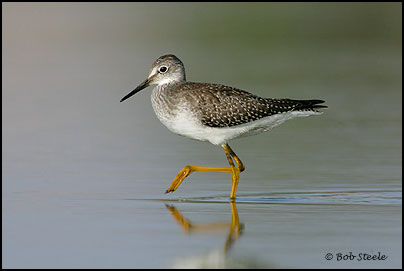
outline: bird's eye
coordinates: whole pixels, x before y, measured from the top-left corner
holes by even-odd
[[[163,66],[159,68],[159,72],[164,73],[166,72],[168,68],[165,66]]]

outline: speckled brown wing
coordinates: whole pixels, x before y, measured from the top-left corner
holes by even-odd
[[[262,98],[242,90],[218,84],[207,84],[187,82],[181,87],[182,91],[186,89],[188,94],[186,96],[190,103],[198,105],[193,108],[198,115],[203,125],[219,128],[236,126],[257,120],[272,115],[298,110],[307,110],[316,111],[316,108],[323,108],[327,106],[316,105],[325,101],[319,100],[302,100],[280,99]]]

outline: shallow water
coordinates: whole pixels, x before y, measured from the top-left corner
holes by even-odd
[[[103,3],[99,4],[8,4],[3,5],[3,101],[2,168],[3,268],[168,268],[191,267],[342,268],[397,268],[402,266],[402,92],[401,15],[394,4],[370,7],[359,4],[340,6],[333,4],[324,5],[232,4],[182,4]],[[225,166],[227,162],[220,147],[171,134],[155,117],[150,104],[150,87],[124,103],[118,101],[143,80],[155,58],[166,53],[175,53],[185,62],[188,80],[223,83],[269,97],[286,97],[300,99],[323,99],[329,107],[322,115],[292,120],[267,133],[230,142],[232,148],[246,165],[246,171],[241,174],[236,201],[230,203],[231,176],[224,173],[195,172],[174,193],[164,194],[176,173],[185,165]],[[169,35],[163,27],[168,21],[181,30]],[[246,9],[255,16],[243,17]]]

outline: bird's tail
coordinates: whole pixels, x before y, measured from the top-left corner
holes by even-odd
[[[291,100],[297,104],[294,109],[294,111],[297,110],[297,111],[304,110],[309,110],[318,111],[315,109],[327,108],[329,107],[325,105],[321,105],[319,104],[326,102],[322,100]]]

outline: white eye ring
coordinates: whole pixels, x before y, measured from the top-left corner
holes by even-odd
[[[168,69],[169,68],[165,66],[161,66],[159,69],[160,74],[161,73],[165,73]]]

